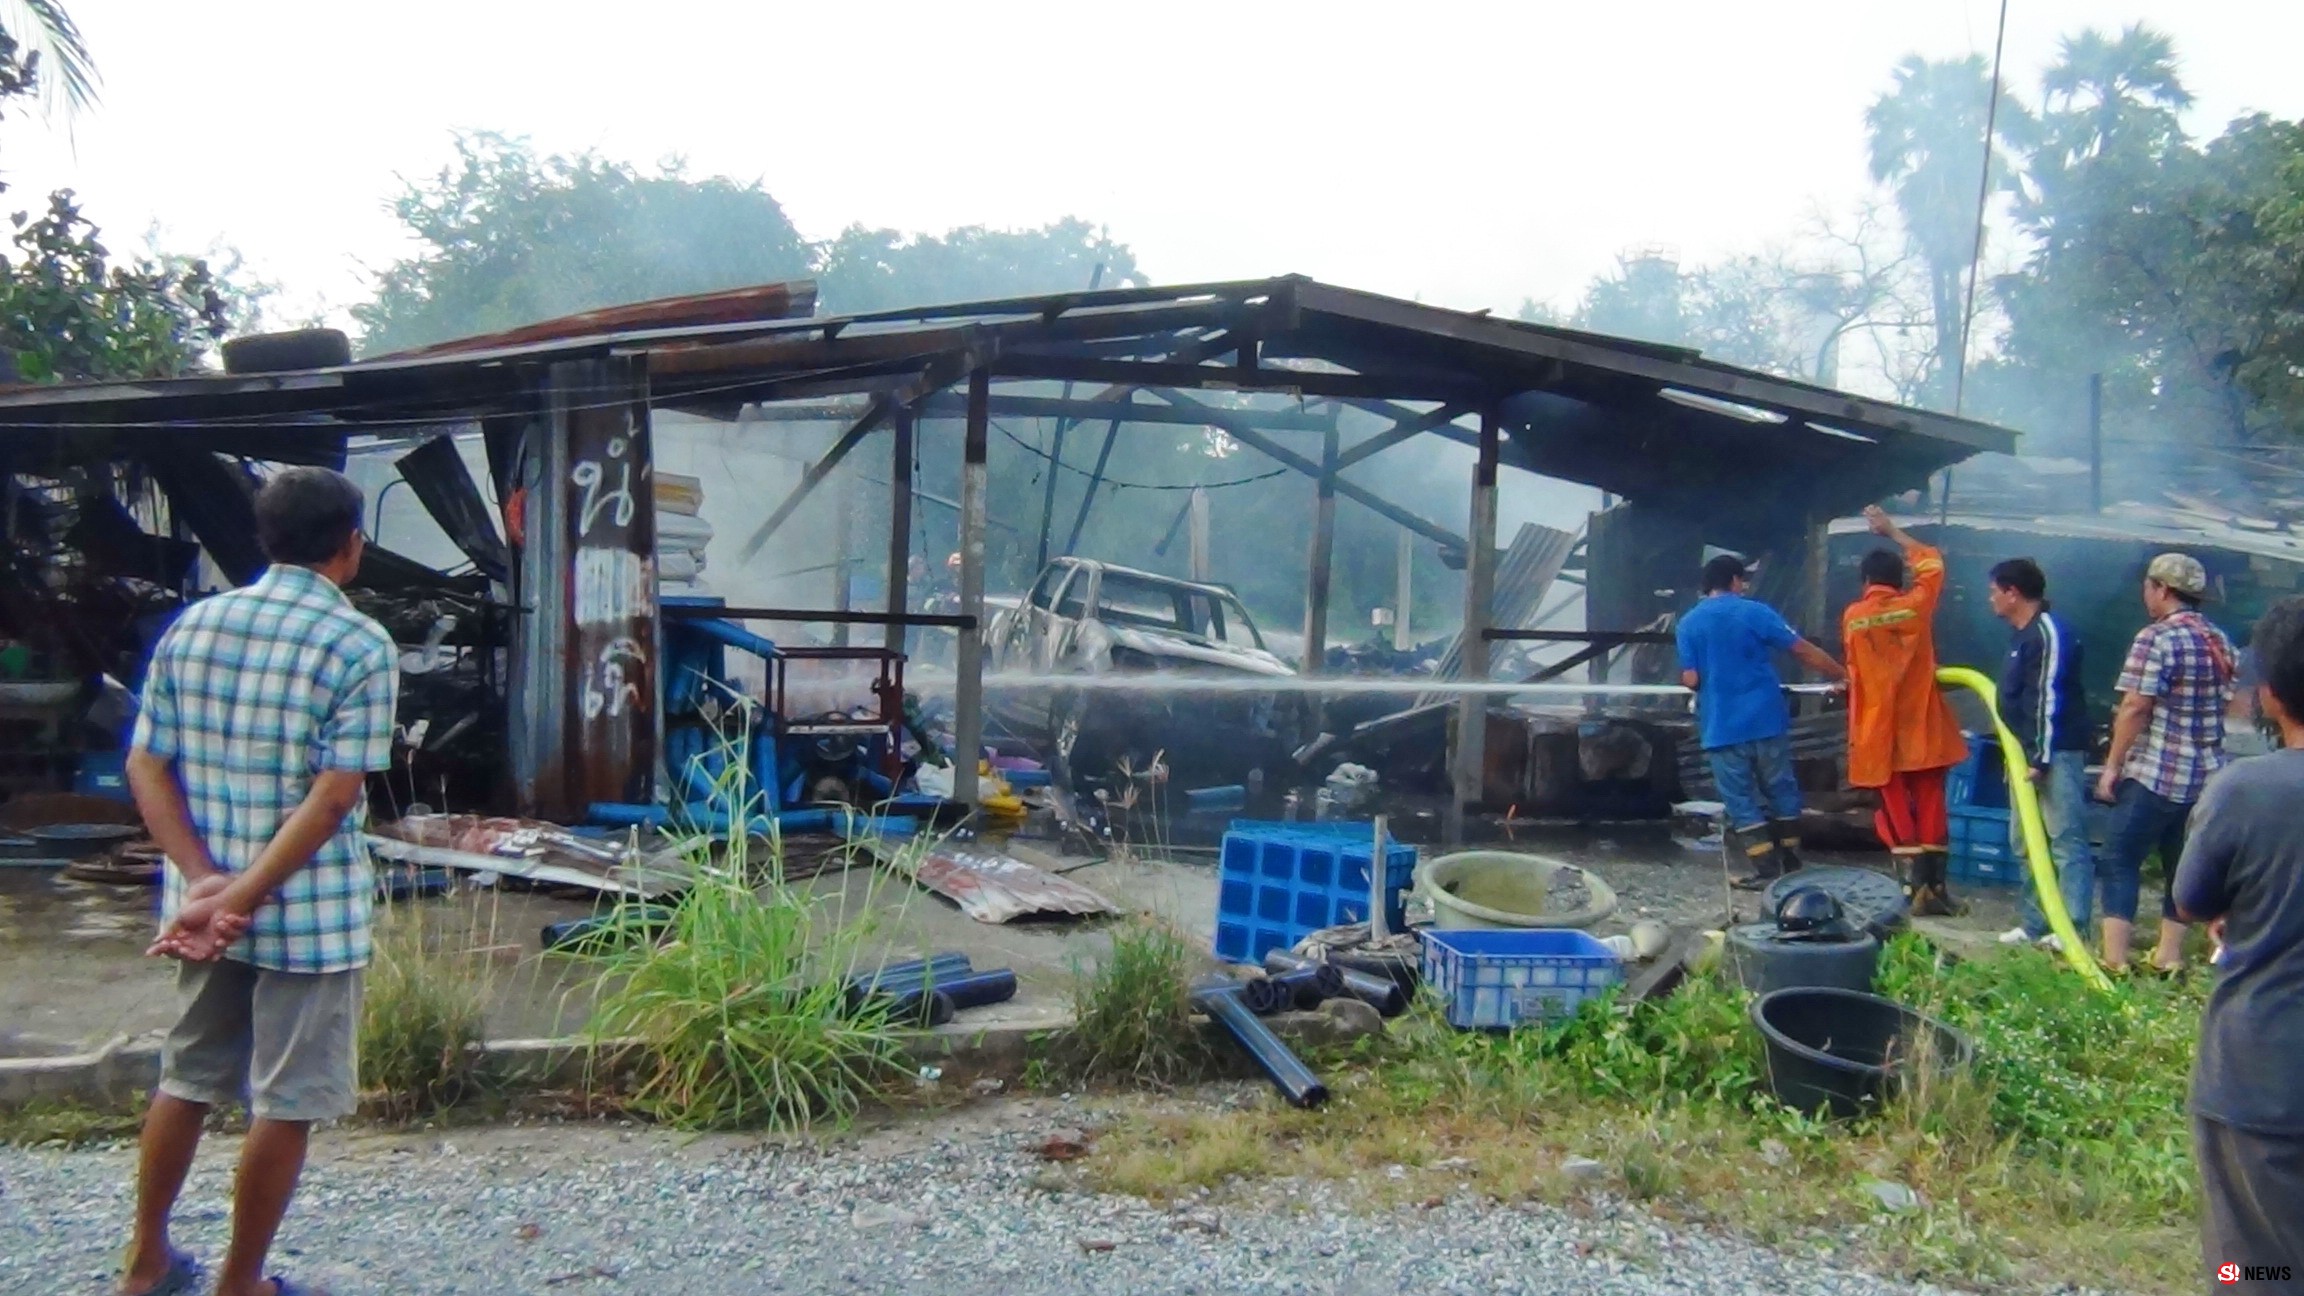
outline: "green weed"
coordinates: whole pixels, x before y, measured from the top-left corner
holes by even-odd
[[[1074,1028],[1060,1065],[1081,1081],[1117,1081],[1167,1086],[1195,1076],[1207,1059],[1190,1018],[1188,979],[1196,960],[1192,949],[1172,930],[1149,918],[1135,918],[1114,929],[1109,953],[1091,970],[1074,970]]]
[[[375,927],[373,956],[365,980],[358,1048],[365,1106],[386,1119],[409,1119],[427,1115],[460,1101],[472,1089],[484,1033],[484,1015],[492,979],[485,958],[476,963],[450,944],[420,910],[396,907],[386,909]]]

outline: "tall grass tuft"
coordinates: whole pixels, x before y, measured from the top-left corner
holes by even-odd
[[[906,1072],[905,1031],[878,1003],[851,1009],[844,984],[858,968],[861,943],[874,924],[879,872],[858,914],[844,909],[841,892],[818,894],[785,883],[781,839],[769,838],[766,857],[753,860],[751,839],[735,833],[723,848],[703,837],[684,845],[696,879],[675,904],[664,932],[601,941],[601,993],[591,1024],[596,1041],[633,1040],[631,1107],[672,1126],[690,1129],[763,1128],[785,1132],[849,1118],[876,1089]],[[751,808],[733,774],[717,797],[732,812]],[[734,746],[723,766],[739,772],[749,764]]]
[[[1188,981],[1196,960],[1193,950],[1171,929],[1149,918],[1135,917],[1114,929],[1110,952],[1091,970],[1074,971],[1075,1024],[1063,1062],[1068,1073],[1081,1080],[1168,1085],[1191,1079],[1203,1069],[1207,1059],[1200,1035],[1190,1021]]]
[[[419,909],[387,908],[376,926],[373,956],[365,979],[358,1047],[364,1102],[372,1112],[390,1119],[414,1119],[462,1101],[474,1086],[491,979],[484,960],[477,971],[459,952],[445,947],[441,935]]]

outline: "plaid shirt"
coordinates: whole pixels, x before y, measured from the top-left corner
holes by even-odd
[[[2130,749],[2122,773],[2164,798],[2183,804],[2196,803],[2209,776],[2224,764],[2225,714],[2235,674],[2235,650],[2227,636],[2197,612],[2188,609],[2169,614],[2137,634],[2116,685],[2117,691],[2153,698],[2156,702],[2145,733]]]
[[[186,796],[192,822],[219,867],[231,873],[250,867],[323,772],[388,769],[396,706],[397,649],[382,627],[358,611],[328,579],[302,567],[279,565],[250,585],[193,604],[173,624],[154,651],[135,732],[134,745],[173,763]],[[373,873],[362,835],[364,801],[315,855],[254,913],[248,933],[226,956],[262,968],[302,974],[362,968],[369,960]],[[172,918],[184,900],[180,871],[167,870],[162,921]]]

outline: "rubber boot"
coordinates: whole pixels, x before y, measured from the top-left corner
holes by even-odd
[[[1753,871],[1731,879],[1731,886],[1743,890],[1762,890],[1780,873],[1774,867],[1774,842],[1766,826],[1758,826],[1747,829],[1724,829],[1725,848],[1732,858],[1740,852]]]
[[[1965,908],[1951,899],[1948,892],[1948,855],[1942,850],[1928,850],[1915,857],[1914,870],[1915,883],[1911,891],[1911,913],[1917,917],[1953,917],[1965,913]]]
[[[1770,821],[1769,827],[1773,841],[1772,860],[1772,870],[1774,877],[1799,870],[1804,866],[1799,854],[1800,841],[1796,825],[1783,821]]]

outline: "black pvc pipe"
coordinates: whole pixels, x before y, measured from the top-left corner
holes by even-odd
[[[1255,1061],[1281,1095],[1293,1105],[1304,1109],[1323,1105],[1330,1095],[1322,1082],[1243,1002],[1241,985],[1229,984],[1198,989],[1192,996],[1192,1004],[1224,1030]]]
[[[1294,991],[1277,984],[1268,978],[1251,978],[1238,984],[1236,992],[1244,1007],[1257,1017],[1267,1016],[1290,1009],[1294,1004]]]
[[[974,973],[966,955],[950,952],[857,975],[850,980],[848,988],[852,1000],[875,994],[899,994],[931,984],[940,988],[946,983]]]
[[[1315,965],[1267,977],[1267,982],[1279,988],[1289,996],[1291,1006],[1302,1009],[1316,1008],[1327,999],[1345,997],[1345,989],[1340,970],[1324,965]]]
[[[956,1010],[965,1010],[1006,1002],[1016,995],[1018,987],[1016,975],[1009,969],[993,969],[970,974],[935,983],[936,993],[949,999]]]
[[[1396,1016],[1407,1008],[1407,996],[1397,982],[1389,978],[1334,964],[1319,965],[1283,950],[1275,949],[1265,954],[1264,965],[1268,973],[1278,975],[1313,966],[1325,966],[1335,969],[1342,976],[1344,993],[1370,1004],[1386,1017]]]
[[[931,974],[938,982],[972,972],[970,958],[960,951],[945,951],[928,957],[887,964],[874,970],[858,973],[851,978],[851,985],[876,986],[928,979]]]
[[[888,1005],[888,1018],[891,1022],[932,1027],[948,1023],[955,1016],[956,1008],[950,997],[941,991],[916,988],[884,998]],[[863,1001],[869,1003],[884,997],[872,996]]]

